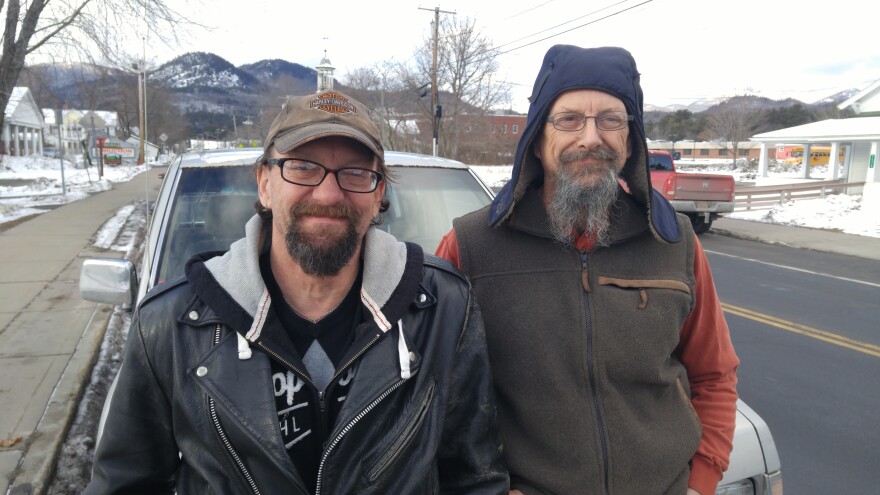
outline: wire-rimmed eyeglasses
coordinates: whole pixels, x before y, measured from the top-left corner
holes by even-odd
[[[328,174],[333,174],[341,190],[357,193],[369,193],[374,191],[383,178],[382,174],[368,169],[354,167],[335,169],[330,169],[318,163],[296,158],[266,158],[265,163],[279,166],[281,170],[281,176],[287,182],[298,185],[315,187],[321,184]]]
[[[586,125],[587,119],[593,118],[598,129],[604,131],[611,131],[620,130],[627,127],[629,121],[633,121],[633,116],[621,111],[606,111],[594,116],[588,116],[575,112],[559,112],[546,118],[547,122],[551,122],[555,129],[568,132],[573,132],[582,130]]]

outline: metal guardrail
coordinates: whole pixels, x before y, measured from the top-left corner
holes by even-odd
[[[844,183],[838,180],[829,180],[827,181],[819,181],[808,184],[797,184],[762,186],[741,187],[735,190],[735,203],[734,207],[737,211],[769,208],[789,201],[824,197],[828,194],[838,194],[850,187],[864,186],[864,182],[858,182]]]

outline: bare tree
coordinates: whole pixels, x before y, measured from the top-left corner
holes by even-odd
[[[142,26],[142,36],[160,40],[166,44],[177,40],[177,28],[185,22],[192,27],[191,21],[185,20],[170,8],[167,0],[70,0],[61,2],[46,0],[0,0],[0,14],[5,13],[4,29],[0,49],[0,109],[5,108],[28,56],[38,51],[66,60],[71,58],[90,60],[97,56],[104,60],[106,65],[129,69],[131,61],[138,58],[127,53],[126,46],[133,40],[131,26]],[[3,123],[4,115],[0,111],[0,127]]]
[[[764,111],[751,109],[737,103],[736,98],[727,101],[725,107],[707,117],[707,126],[713,138],[726,143],[732,153],[735,164],[738,153],[739,143],[748,140],[756,131],[763,121]]]
[[[442,108],[442,117],[440,124],[439,155],[460,159],[474,154],[468,147],[480,147],[482,153],[495,142],[486,135],[491,126],[481,120],[492,110],[510,103],[510,85],[497,79],[497,51],[490,40],[481,34],[473,20],[463,18],[459,20],[443,19],[439,28],[437,83],[438,101]],[[411,63],[398,64],[387,62],[353,72],[347,81],[350,86],[367,94],[378,94],[380,101],[370,101],[377,109],[377,122],[383,122],[388,128],[388,141],[394,149],[426,152],[431,149],[434,112],[431,104],[430,89],[433,67],[432,63],[433,35],[426,37],[416,50]],[[475,127],[481,127],[487,133],[470,133]],[[414,140],[416,130],[422,138],[418,141]]]
[[[369,104],[371,111],[371,117],[380,129],[384,146],[389,150],[406,151],[422,151],[418,142],[419,132],[411,113],[415,103],[422,92],[409,90],[401,74],[405,71],[399,63],[384,61],[369,67],[358,68],[347,75],[346,83],[354,97]]]
[[[510,97],[509,84],[496,79],[498,67],[496,59],[498,52],[493,46],[490,40],[481,34],[476,27],[476,22],[466,17],[462,18],[452,17],[445,20],[441,25],[441,39],[438,60],[438,86],[448,91],[449,97],[443,109],[444,117],[441,121],[444,133],[443,149],[447,156],[458,157],[466,125],[462,118],[466,114],[482,116],[500,105],[509,103]]]

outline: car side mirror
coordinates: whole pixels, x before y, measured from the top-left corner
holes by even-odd
[[[95,302],[117,305],[121,305],[123,310],[130,310],[134,307],[138,283],[135,265],[130,261],[125,259],[105,258],[92,258],[84,261],[80,275],[80,294],[83,299]]]

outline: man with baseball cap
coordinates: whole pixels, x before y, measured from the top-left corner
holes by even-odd
[[[246,235],[222,255],[200,254],[188,262],[185,278],[160,285],[145,297],[133,317],[125,360],[109,403],[105,427],[96,451],[92,481],[85,493],[356,493],[507,493],[509,482],[501,458],[483,326],[468,284],[450,265],[371,226],[380,215],[387,171],[378,130],[362,104],[337,91],[289,98],[271,126],[256,172],[259,196],[256,215],[246,224]]]

